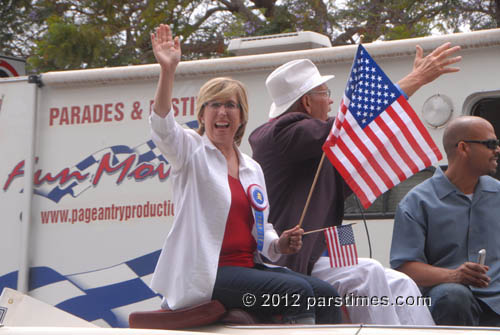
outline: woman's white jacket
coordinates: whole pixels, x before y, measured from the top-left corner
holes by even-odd
[[[211,300],[225,228],[231,202],[231,194],[228,182],[228,172],[226,159],[206,136],[201,136],[192,130],[185,129],[176,122],[171,111],[164,119],[153,112],[150,118],[153,141],[171,165],[171,180],[173,184],[173,190],[175,214],[173,227],[169,233],[162,249],[151,283],[151,288],[165,297],[162,306],[177,309],[187,307]],[[239,157],[239,177],[245,192],[251,184],[261,185],[267,198],[264,176],[260,166],[253,159],[237,150]],[[271,224],[267,223],[268,208],[264,212],[264,240],[262,254],[272,261],[276,261],[280,255],[276,253],[272,242],[279,238]],[[263,262],[257,252],[253,257],[257,263]],[[257,241],[256,223],[251,233]]]

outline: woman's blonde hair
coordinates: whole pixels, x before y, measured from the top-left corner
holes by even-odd
[[[211,101],[218,100],[223,101],[233,97],[235,95],[240,108],[240,114],[241,124],[234,137],[235,144],[239,146],[243,137],[248,120],[248,101],[245,86],[239,81],[226,77],[220,77],[209,80],[201,87],[197,98],[196,109],[199,126],[197,131],[200,135],[204,135],[205,129],[204,125],[201,121],[204,112],[205,104]]]

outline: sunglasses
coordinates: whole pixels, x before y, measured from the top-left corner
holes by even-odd
[[[496,139],[490,139],[488,140],[462,140],[462,142],[471,143],[477,143],[485,145],[488,148],[494,150],[500,145],[500,140]],[[455,145],[458,146],[458,143]]]

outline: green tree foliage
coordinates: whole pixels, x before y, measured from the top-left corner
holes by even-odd
[[[442,32],[460,32],[465,24],[471,31],[485,29],[500,28],[500,0],[447,0],[445,5],[437,17],[438,25]]]
[[[364,42],[425,36],[439,31],[444,33],[500,27],[500,0],[485,1],[481,0],[347,0],[342,2],[330,0],[93,0],[2,0],[0,11],[2,22],[0,33],[1,53],[27,58],[31,72],[152,63],[154,59],[150,45],[150,34],[159,23],[170,23],[174,33],[181,38],[184,59],[194,59],[227,56],[226,47],[230,38],[265,35],[306,30],[318,32],[329,36],[333,45],[358,43],[362,35]]]
[[[41,33],[33,54],[28,60],[30,67],[42,71],[57,69],[92,68],[97,67],[145,63],[153,61],[149,41],[150,32],[158,23],[172,20],[174,16],[182,17],[184,11],[180,10],[190,1],[179,1],[179,6],[174,6],[165,1],[85,0],[44,0],[38,1],[34,9],[37,13],[46,23],[46,30]]]
[[[31,0],[0,0],[0,53],[8,56],[23,57],[26,55],[27,50],[28,50],[35,45],[32,41],[34,35],[33,28],[37,28],[32,24],[29,16],[32,9]]]

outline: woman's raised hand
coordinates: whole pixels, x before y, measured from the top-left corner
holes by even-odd
[[[156,32],[151,34],[151,40],[154,54],[157,61],[163,69],[174,71],[178,64],[180,60],[181,56],[181,52],[180,43],[178,37],[172,38],[172,32],[169,26],[165,24],[161,24],[156,28]]]

